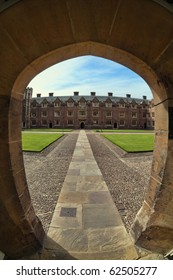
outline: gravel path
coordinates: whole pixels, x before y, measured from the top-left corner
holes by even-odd
[[[100,135],[88,134],[88,138],[94,155],[98,165],[103,175],[111,194],[114,201],[121,215],[127,229],[130,230],[130,228],[138,211],[142,205],[144,198],[145,193],[149,178],[151,167],[152,159],[152,155],[134,156],[126,157],[126,155],[118,148],[109,141]],[[117,153],[123,155],[123,157],[117,156]]]
[[[100,135],[95,134],[88,131],[87,134],[93,153],[110,191],[113,199],[122,216],[122,217],[127,229],[129,230],[137,213],[143,202],[145,190],[147,186],[151,167],[152,155],[150,156],[126,157],[122,151]],[[33,205],[37,214],[41,221],[46,232],[47,232],[57,200],[63,184],[74,150],[78,135],[75,133],[65,135],[39,154],[31,153],[24,153],[24,159],[26,175]],[[117,153],[122,156],[117,158]]]
[[[51,221],[52,215],[57,202],[58,196],[61,190],[73,153],[76,143],[78,134],[69,134],[65,135],[51,145],[41,153],[24,153],[24,161],[27,180],[30,193],[32,201],[35,211],[37,215],[40,219],[46,232],[47,232],[49,225]]]

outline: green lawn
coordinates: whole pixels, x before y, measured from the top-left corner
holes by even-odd
[[[115,134],[103,134],[103,136],[109,140],[114,144],[118,146],[124,150],[128,152],[140,152],[153,151],[154,145],[154,135],[150,134],[146,135],[142,134]]]
[[[23,129],[23,132],[70,132],[73,130],[71,129],[62,129],[48,128],[36,128],[32,129]]]
[[[22,133],[22,147],[23,151],[28,151],[39,152],[41,151],[49,145],[58,139],[63,136],[63,134],[57,133],[58,134],[42,133],[31,133],[27,132],[29,133]]]
[[[154,133],[154,130],[127,130],[115,129],[117,130],[111,129],[113,130],[106,129],[102,129],[102,130],[100,129],[95,131],[98,132],[105,132],[120,133]]]

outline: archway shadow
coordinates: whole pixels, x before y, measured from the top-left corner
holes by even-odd
[[[43,247],[34,254],[30,256],[27,256],[27,255],[21,258],[17,258],[18,260],[75,260],[75,258],[69,254],[70,253],[52,239],[48,236],[46,234],[44,239],[43,246]],[[16,260],[16,258],[13,258],[10,257],[6,255],[5,257],[4,255],[4,260]]]

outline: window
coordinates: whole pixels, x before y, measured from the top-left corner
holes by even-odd
[[[143,114],[143,118],[146,118],[147,117],[147,113],[145,111]]]
[[[119,125],[121,126],[125,126],[125,120],[121,119]]]
[[[81,116],[85,116],[86,114],[86,112],[84,111],[79,111],[79,115]]]
[[[137,113],[136,112],[132,112],[132,118],[137,118]]]
[[[43,126],[47,125],[47,121],[46,120],[42,120],[42,124]]]
[[[31,112],[31,117],[34,118],[38,115],[37,114],[36,112]]]
[[[137,126],[137,121],[136,120],[132,120],[132,126]]]
[[[92,107],[99,107],[99,102],[92,102]]]
[[[47,117],[47,111],[42,111],[41,114],[42,117]]]
[[[125,112],[120,112],[119,115],[121,117],[125,117]]]
[[[98,117],[99,115],[99,111],[93,111],[93,115],[94,117]]]
[[[73,120],[69,119],[68,121],[68,125],[73,125]]]
[[[31,107],[34,108],[36,107],[36,102],[32,102],[34,103],[31,103]]]
[[[41,106],[43,108],[47,108],[47,103],[42,103]]]
[[[83,101],[79,102],[79,106],[82,108],[85,108],[86,106],[86,102],[81,102]]]
[[[98,124],[98,120],[93,120],[93,124],[95,125]]]
[[[60,115],[60,111],[55,111],[54,114],[55,117],[59,117]]]
[[[72,102],[67,102],[67,107],[73,107],[74,106],[74,102],[70,101]]]
[[[55,102],[54,105],[54,107],[59,107],[61,105],[59,103]]]
[[[56,125],[59,125],[60,123],[60,121],[58,120],[56,120]]]
[[[31,123],[32,126],[36,126],[36,120],[32,120]]]
[[[108,108],[112,107],[112,103],[105,103],[105,107],[110,107]]]
[[[106,117],[112,117],[112,112],[110,111],[106,111]]]
[[[106,120],[106,125],[112,125],[112,121],[110,120]]]
[[[67,116],[73,116],[73,111],[68,111],[67,114]]]
[[[137,104],[131,104],[131,108],[136,109],[137,108]]]
[[[154,111],[153,113],[152,111],[152,117],[156,116],[155,115]]]
[[[121,108],[125,108],[125,103],[119,103],[119,107]]]

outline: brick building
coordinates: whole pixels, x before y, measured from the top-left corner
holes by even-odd
[[[106,96],[97,96],[95,92],[91,92],[90,96],[79,95],[79,92],[74,92],[74,96],[55,96],[50,92],[48,97],[41,97],[41,94],[37,94],[37,97],[32,97],[33,88],[27,88],[24,95],[23,106],[23,128],[37,128],[41,127],[50,128],[71,128],[78,129],[82,128],[89,129],[95,128],[124,129],[154,129],[154,109],[152,100],[148,100],[144,95],[142,99],[136,98],[132,98],[130,94],[127,94],[126,97],[118,97],[109,92]]]

